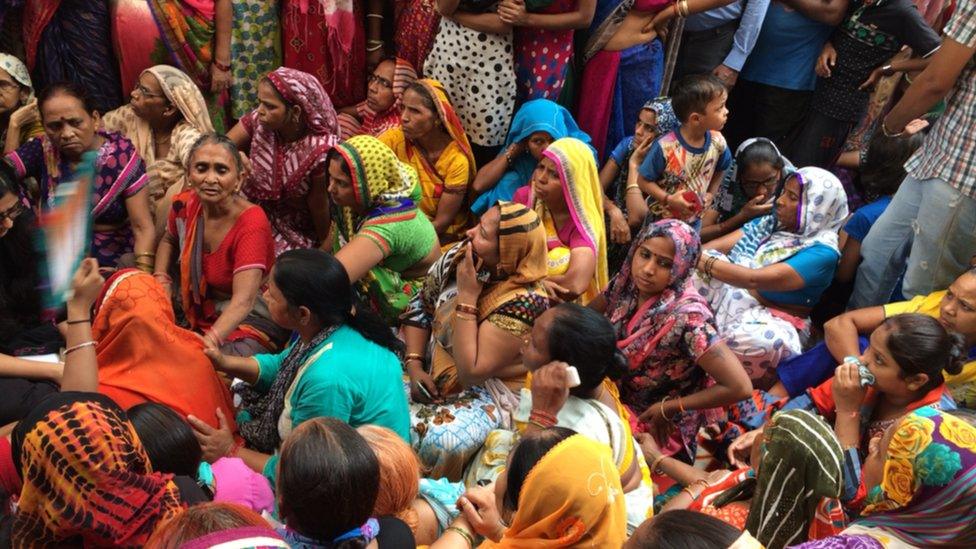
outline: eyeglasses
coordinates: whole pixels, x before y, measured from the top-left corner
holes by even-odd
[[[779,175],[774,175],[764,180],[756,181],[740,181],[742,188],[748,190],[755,190],[761,187],[767,189],[775,187],[779,181]]]
[[[25,207],[22,203],[18,202],[13,206],[5,211],[0,212],[0,223],[8,219],[12,221],[16,219],[26,211]]]
[[[371,83],[375,82],[391,90],[393,86],[393,82],[387,79],[382,77],[375,74],[371,74],[368,79],[368,83]]]
[[[5,93],[13,91],[18,91],[21,87],[16,83],[4,80],[0,80],[0,92]]]
[[[164,94],[159,93],[155,93],[150,90],[141,84],[137,84],[133,90],[133,92],[138,92],[142,96],[146,98],[167,98]]]

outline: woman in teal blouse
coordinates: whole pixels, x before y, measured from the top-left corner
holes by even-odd
[[[401,345],[389,329],[370,312],[353,306],[352,291],[346,271],[334,257],[320,250],[304,249],[288,251],[278,257],[264,295],[273,320],[284,328],[297,332],[299,338],[281,353],[242,358],[223,355],[214,347],[205,350],[217,369],[246,383],[238,388],[243,401],[237,419],[243,446],[225,425],[216,430],[191,418],[208,462],[223,456],[236,455],[275,484],[278,447],[283,439],[302,422],[318,417],[334,417],[354,426],[372,424],[387,427],[409,441],[409,414],[398,353]]]

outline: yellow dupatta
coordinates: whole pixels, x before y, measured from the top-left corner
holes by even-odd
[[[546,148],[543,155],[553,161],[556,165],[572,220],[579,232],[592,244],[596,254],[596,268],[589,287],[581,297],[582,303],[588,303],[603,291],[609,283],[609,276],[607,262],[607,245],[603,209],[603,193],[593,153],[589,146],[577,139],[568,137],[556,140]],[[534,190],[530,190],[530,203],[542,220],[549,240],[558,239],[558,231],[548,210],[541,201],[536,199]]]

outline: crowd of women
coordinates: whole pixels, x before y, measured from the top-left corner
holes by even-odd
[[[736,71],[672,76],[689,16],[726,9],[730,0],[418,0],[26,2],[0,2],[0,27],[18,29],[0,45],[0,179],[0,514],[0,545],[16,547],[389,547],[880,548],[976,546],[976,257],[947,287],[922,295],[895,293],[867,307],[847,309],[867,235],[907,175],[902,166],[921,146],[931,123],[915,120],[901,133],[856,129],[857,148],[842,150],[856,118],[871,127],[866,91],[893,69],[879,66],[900,51],[902,71],[924,70],[939,37],[909,2],[850,2],[816,69],[822,82],[798,131],[723,137]],[[60,307],[49,307],[48,255],[37,237],[59,193],[88,169],[92,195],[89,248]],[[976,6],[962,0],[954,18],[975,17]],[[874,99],[888,102],[894,86],[877,86]]]

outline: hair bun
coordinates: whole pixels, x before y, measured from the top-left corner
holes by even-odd
[[[626,356],[617,348],[605,373],[606,377],[614,381],[618,380],[624,376],[628,369],[629,365]]]
[[[944,369],[946,373],[953,375],[961,373],[963,366],[968,359],[968,355],[966,351],[964,339],[962,335],[953,332],[949,334],[949,340],[950,346],[948,355],[949,355],[947,363]]]

